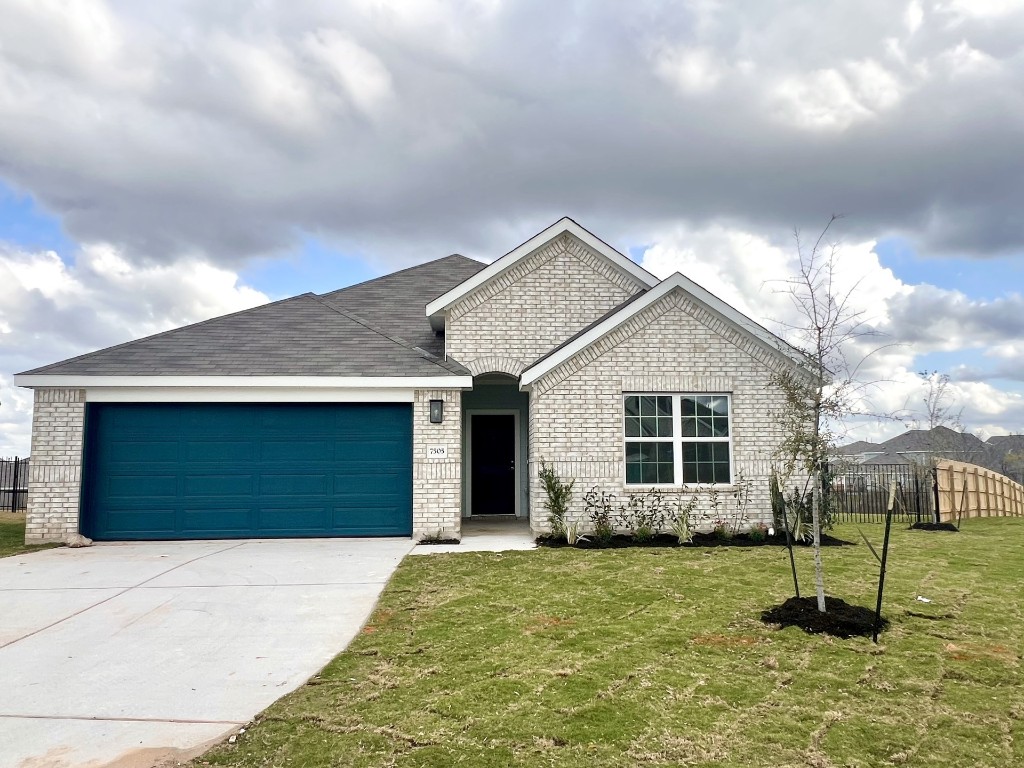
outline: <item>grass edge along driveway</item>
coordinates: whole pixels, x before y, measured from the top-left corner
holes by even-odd
[[[24,540],[25,532],[25,513],[0,512],[0,557],[5,557],[29,553],[60,546],[58,543],[51,543],[32,545],[26,545]]]

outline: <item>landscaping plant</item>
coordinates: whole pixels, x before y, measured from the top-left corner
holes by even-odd
[[[546,496],[545,505],[548,511],[548,520],[552,535],[559,538],[566,537],[569,509],[575,483],[575,479],[567,483],[562,481],[553,468],[542,461],[539,474]]]

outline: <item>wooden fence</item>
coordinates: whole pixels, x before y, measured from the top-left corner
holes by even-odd
[[[1013,516],[1024,517],[1024,486],[995,471],[969,463],[941,459],[937,467],[937,474],[940,516],[943,522],[956,522],[958,518]]]

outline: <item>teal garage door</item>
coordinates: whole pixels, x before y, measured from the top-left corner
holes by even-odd
[[[83,534],[101,540],[356,536],[411,536],[412,450],[411,406],[404,404],[122,404],[94,403],[87,405],[82,522]]]

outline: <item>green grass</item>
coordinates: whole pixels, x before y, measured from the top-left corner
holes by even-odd
[[[778,548],[596,551],[550,550],[522,553],[474,553],[406,558],[361,636],[308,684],[272,706],[232,745],[222,743],[197,763],[237,766],[1013,766],[1024,765],[1024,612],[1024,520],[966,520],[962,534],[894,530],[885,611],[893,625],[876,647],[869,639],[838,640],[764,626],[758,619],[761,610],[790,596],[791,582],[785,550]],[[877,565],[864,544],[824,551],[828,593],[873,607]],[[798,553],[804,591],[811,593],[811,552]],[[851,525],[836,532],[850,541],[860,537]],[[864,529],[880,545],[882,530],[877,524]]]
[[[58,544],[25,545],[24,539],[25,533],[25,513],[0,512],[0,557],[5,557],[13,555],[28,553],[59,546]]]

